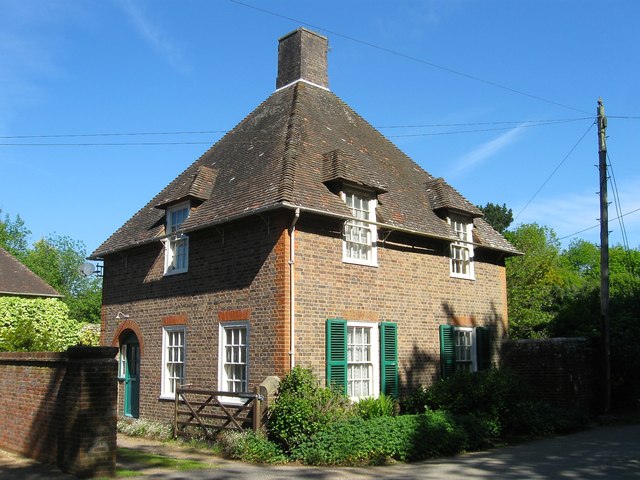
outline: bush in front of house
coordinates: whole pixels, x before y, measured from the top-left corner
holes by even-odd
[[[448,378],[435,383],[429,388],[419,388],[405,403],[405,410],[418,408],[423,403],[427,409],[448,411],[455,415],[462,423],[472,438],[480,439],[481,433],[485,432],[485,444],[490,444],[493,439],[502,436],[542,436],[557,433],[566,433],[583,428],[588,424],[588,417],[585,412],[576,410],[553,407],[536,399],[529,385],[515,373],[505,369],[491,369],[475,373],[459,372]]]
[[[339,422],[332,423],[295,448],[292,454],[293,458],[307,464],[316,465],[377,465],[386,463],[392,460],[416,460],[458,453],[466,449],[468,438],[465,432],[452,414],[444,411],[427,411],[419,415],[380,416],[366,420],[360,417],[355,417]]]
[[[280,464],[286,463],[288,459],[280,447],[275,443],[268,440],[264,433],[260,432],[246,431],[227,431],[220,434],[217,438],[217,445],[224,457],[251,463]]]
[[[392,416],[396,414],[397,410],[397,402],[393,397],[382,394],[379,397],[375,398],[370,397],[359,400],[354,406],[354,414],[366,420],[368,419],[385,416]]]
[[[342,394],[330,389],[322,387],[310,369],[296,366],[285,376],[280,384],[277,398],[270,410],[269,427],[269,438],[274,441],[286,451],[290,452],[313,435],[330,424],[348,418],[353,415],[352,408],[349,398]]]

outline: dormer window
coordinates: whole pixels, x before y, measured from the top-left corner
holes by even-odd
[[[187,272],[188,267],[188,237],[179,231],[183,222],[187,219],[190,209],[189,202],[172,207],[166,209],[166,232],[168,236],[165,240],[165,275]]]
[[[450,249],[450,272],[452,277],[474,279],[473,247],[472,240],[472,232],[473,224],[471,220],[458,216],[451,216],[446,219],[452,227],[459,240],[452,243]]]
[[[368,265],[377,265],[377,250],[376,246],[377,238],[377,230],[375,225],[371,223],[376,221],[376,215],[375,211],[377,203],[376,199],[370,194],[364,192],[353,190],[346,190],[341,193],[342,198],[350,209],[354,218],[346,220],[344,224],[343,237],[343,261],[353,263]]]

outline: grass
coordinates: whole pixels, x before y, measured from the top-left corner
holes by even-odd
[[[126,468],[118,468],[115,475],[119,478],[124,478],[144,475],[144,470],[151,469],[165,469],[181,471],[215,468],[215,465],[195,460],[169,457],[157,454],[149,453],[127,448],[119,447],[117,451],[118,462],[126,464]]]

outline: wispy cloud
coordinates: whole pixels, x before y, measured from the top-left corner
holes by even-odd
[[[575,193],[544,199],[531,204],[523,213],[516,223],[536,223],[551,227],[559,237],[563,239],[563,243],[568,243],[574,238],[580,238],[599,243],[599,196],[593,191]],[[622,218],[627,234],[630,246],[635,249],[640,243],[640,198],[635,194],[640,188],[640,179],[634,179],[620,186],[620,203]],[[609,208],[609,225],[611,244],[622,243],[621,225],[615,206],[611,204]],[[513,210],[517,212],[520,207],[516,206]],[[612,195],[609,200],[613,200]]]
[[[494,156],[507,147],[512,144],[521,136],[523,129],[523,125],[519,125],[496,138],[480,145],[472,151],[466,154],[454,162],[454,166],[447,176],[453,177],[458,175],[462,172],[469,172],[473,169],[479,166],[488,159]]]
[[[181,50],[157,22],[154,22],[143,9],[140,4],[132,1],[122,0],[118,3],[126,14],[138,33],[156,52],[167,60],[172,67],[185,74],[191,73],[191,67],[186,60]]]

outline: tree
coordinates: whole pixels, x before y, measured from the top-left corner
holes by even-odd
[[[73,240],[66,236],[52,235],[35,243],[32,249],[28,251],[24,258],[25,265],[42,278],[64,296],[63,300],[69,308],[69,317],[79,321],[100,322],[101,297],[101,279],[94,277],[84,277],[77,268],[86,260],[86,248],[82,242]]]
[[[511,208],[507,208],[506,204],[499,205],[488,202],[484,207],[478,205],[477,207],[484,213],[484,220],[488,222],[494,229],[500,233],[502,233],[510,226],[513,221],[513,213]]]
[[[29,239],[31,232],[25,226],[24,222],[18,214],[13,220],[8,213],[0,221],[0,245],[26,265],[30,269],[63,295],[63,302],[68,305],[70,318],[79,321],[100,322],[102,281],[98,277],[85,277],[78,271],[78,267],[85,262],[86,254],[86,249],[83,243],[66,236],[52,235],[37,241],[29,249]]]
[[[28,249],[28,238],[32,233],[24,226],[24,222],[18,214],[14,220],[11,220],[10,215],[6,213],[3,221],[0,217],[0,246],[19,259],[21,259]],[[0,208],[0,215],[2,214],[2,210]]]
[[[515,338],[540,338],[549,336],[549,325],[554,316],[554,290],[561,282],[560,243],[552,229],[534,224],[522,224],[514,232],[505,232],[506,238],[525,255],[507,259],[506,265],[507,279],[508,311],[510,322],[510,337]]]

